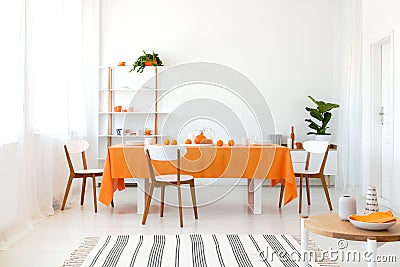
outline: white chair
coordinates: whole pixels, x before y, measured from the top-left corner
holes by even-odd
[[[295,176],[300,177],[299,200],[299,214],[302,210],[302,184],[303,177],[305,177],[306,185],[307,201],[309,206],[311,204],[310,197],[309,178],[320,178],[325,194],[328,204],[330,210],[333,210],[327,186],[324,175],[324,170],[328,154],[329,148],[329,141],[313,141],[307,141],[303,143],[303,147],[307,154],[306,162],[303,170],[295,170]],[[280,201],[279,206],[281,206],[281,202],[283,190],[281,190]]]
[[[61,210],[65,210],[64,209],[71,186],[73,178],[82,178],[83,180],[82,184],[81,199],[81,206],[84,202],[85,189],[86,185],[86,178],[91,177],[93,185],[94,207],[95,212],[97,212],[97,204],[96,189],[95,176],[103,176],[103,169],[88,169],[87,167],[85,151],[89,148],[89,142],[84,140],[75,140],[71,141],[67,141],[64,147],[65,152],[69,167],[70,173],[62,204]],[[81,152],[82,159],[83,169],[75,170],[71,159],[70,154],[77,154]]]
[[[147,198],[142,221],[143,226],[146,222],[153,193],[155,187],[161,187],[161,198],[160,217],[163,217],[164,206],[165,186],[172,185],[177,186],[178,195],[178,199],[180,222],[180,226],[183,227],[182,201],[181,192],[181,185],[186,184],[190,186],[192,200],[195,219],[198,219],[195,191],[193,176],[181,174],[180,164],[180,160],[187,152],[187,148],[174,145],[165,146],[157,145],[150,145],[145,147],[145,152],[148,164],[150,174],[151,182]],[[176,173],[173,174],[155,175],[152,160],[157,161],[177,161],[176,166]]]

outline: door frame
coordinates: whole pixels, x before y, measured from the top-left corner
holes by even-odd
[[[372,108],[371,106],[371,122],[372,130],[371,147],[372,147],[371,176],[370,183],[376,185],[378,193],[378,200],[380,204],[390,208],[391,206],[391,200],[383,199],[380,195],[382,191],[381,186],[381,172],[382,164],[381,166],[382,156],[382,130],[379,124],[377,116],[378,116],[377,103],[378,101],[380,106],[382,102],[381,93],[382,95],[382,88],[379,88],[380,92],[379,91],[380,97],[375,97],[378,95],[377,88],[377,82],[375,73],[377,68],[381,69],[381,61],[378,66],[373,63],[376,62],[375,51],[378,47],[390,42],[390,48],[391,52],[390,63],[392,70],[392,81],[391,85],[394,97],[393,101],[396,99],[395,92],[395,62],[394,29],[370,41],[369,44],[370,75],[371,97]],[[396,128],[394,119],[393,122],[393,136],[395,136]],[[393,102],[393,116],[398,113]],[[395,169],[393,165],[393,175],[391,179],[393,180],[395,173]],[[374,168],[373,163],[377,164],[379,162],[378,168]],[[395,154],[393,154],[393,162],[395,162]],[[393,189],[390,193],[392,199]],[[381,85],[381,77],[378,78]],[[396,145],[394,139],[392,144]],[[377,140],[381,140],[378,143]]]

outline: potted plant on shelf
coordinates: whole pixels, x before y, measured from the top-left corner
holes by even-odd
[[[309,96],[308,97],[311,101],[316,104],[315,108],[308,107],[304,108],[308,111],[312,118],[313,118],[320,122],[316,122],[311,119],[305,119],[305,121],[309,123],[308,127],[315,131],[311,132],[308,132],[307,135],[315,135],[315,140],[329,140],[331,133],[326,132],[328,128],[328,124],[331,119],[332,115],[331,110],[340,107],[338,104],[331,103],[327,103],[323,101],[316,101],[313,97]]]
[[[159,57],[158,54],[154,53],[154,50],[151,55],[147,53],[143,50],[144,55],[139,56],[135,62],[134,61],[133,67],[129,72],[135,71],[136,67],[138,73],[142,73],[145,67],[148,66],[163,66],[163,63]]]

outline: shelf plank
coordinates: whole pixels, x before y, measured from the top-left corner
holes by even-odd
[[[97,112],[100,114],[139,114],[137,115],[142,114],[142,115],[145,114],[170,114],[167,112]]]
[[[99,92],[117,91],[128,92],[147,92],[162,91],[166,91],[169,89],[164,89],[146,88],[139,89],[127,88],[115,88],[113,89],[99,88]]]
[[[137,137],[135,138],[152,137],[165,137],[169,135],[163,135],[157,134],[159,135],[122,135],[124,136],[120,135],[98,135],[99,138],[104,138],[111,137],[120,138],[124,137],[129,138],[133,138]]]
[[[126,70],[131,68],[132,67],[127,65],[125,66],[120,66],[114,65],[116,66],[99,66],[99,69],[109,69],[107,68],[115,69],[119,69],[123,70],[126,69]]]

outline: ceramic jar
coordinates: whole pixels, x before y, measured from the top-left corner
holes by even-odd
[[[344,195],[339,198],[339,216],[341,219],[342,220],[348,220],[348,216],[352,215],[357,213],[356,208],[356,199],[352,196],[348,195]]]
[[[377,195],[376,186],[374,185],[370,185],[369,187],[368,185],[366,200],[365,214],[369,214],[374,212],[378,212],[379,210],[378,200]]]

